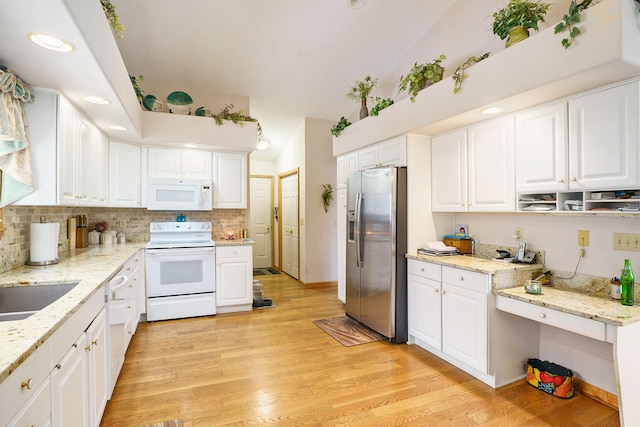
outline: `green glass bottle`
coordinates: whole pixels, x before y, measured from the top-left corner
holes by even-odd
[[[634,306],[634,276],[631,267],[629,259],[625,259],[624,267],[620,278],[621,290],[621,304],[629,306]]]

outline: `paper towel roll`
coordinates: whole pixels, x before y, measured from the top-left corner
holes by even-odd
[[[29,265],[44,265],[53,264],[58,262],[58,255],[57,251],[58,243],[59,223],[30,223],[30,256]]]

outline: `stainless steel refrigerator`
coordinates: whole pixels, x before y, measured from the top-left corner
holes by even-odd
[[[392,166],[384,166],[352,173],[348,178],[347,195],[346,297],[346,314],[386,337],[392,342],[402,343],[407,341],[407,303],[406,262],[405,255],[407,247],[407,190],[406,169]]]

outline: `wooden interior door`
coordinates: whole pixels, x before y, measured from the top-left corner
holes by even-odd
[[[280,193],[281,221],[280,226],[281,270],[294,278],[299,279],[299,232],[298,221],[299,215],[298,194],[299,190],[298,185],[298,173],[297,171],[280,176]]]
[[[272,231],[273,227],[272,222],[273,214],[273,177],[269,176],[256,176],[250,176],[250,200],[249,223],[249,232],[248,237],[252,239],[256,242],[253,249],[253,264],[254,268],[269,268],[273,266],[273,235]]]

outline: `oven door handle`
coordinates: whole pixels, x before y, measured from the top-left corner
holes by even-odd
[[[124,274],[117,276],[109,283],[110,290],[113,292],[118,290],[122,288],[127,284],[128,280],[128,276]],[[120,279],[120,283],[114,285],[113,283],[116,279]]]
[[[167,255],[171,252],[179,252],[182,254],[187,254],[204,253],[208,254],[215,253],[215,247],[185,248],[180,247],[178,248],[174,248],[154,249],[146,248],[146,254],[167,254]]]

